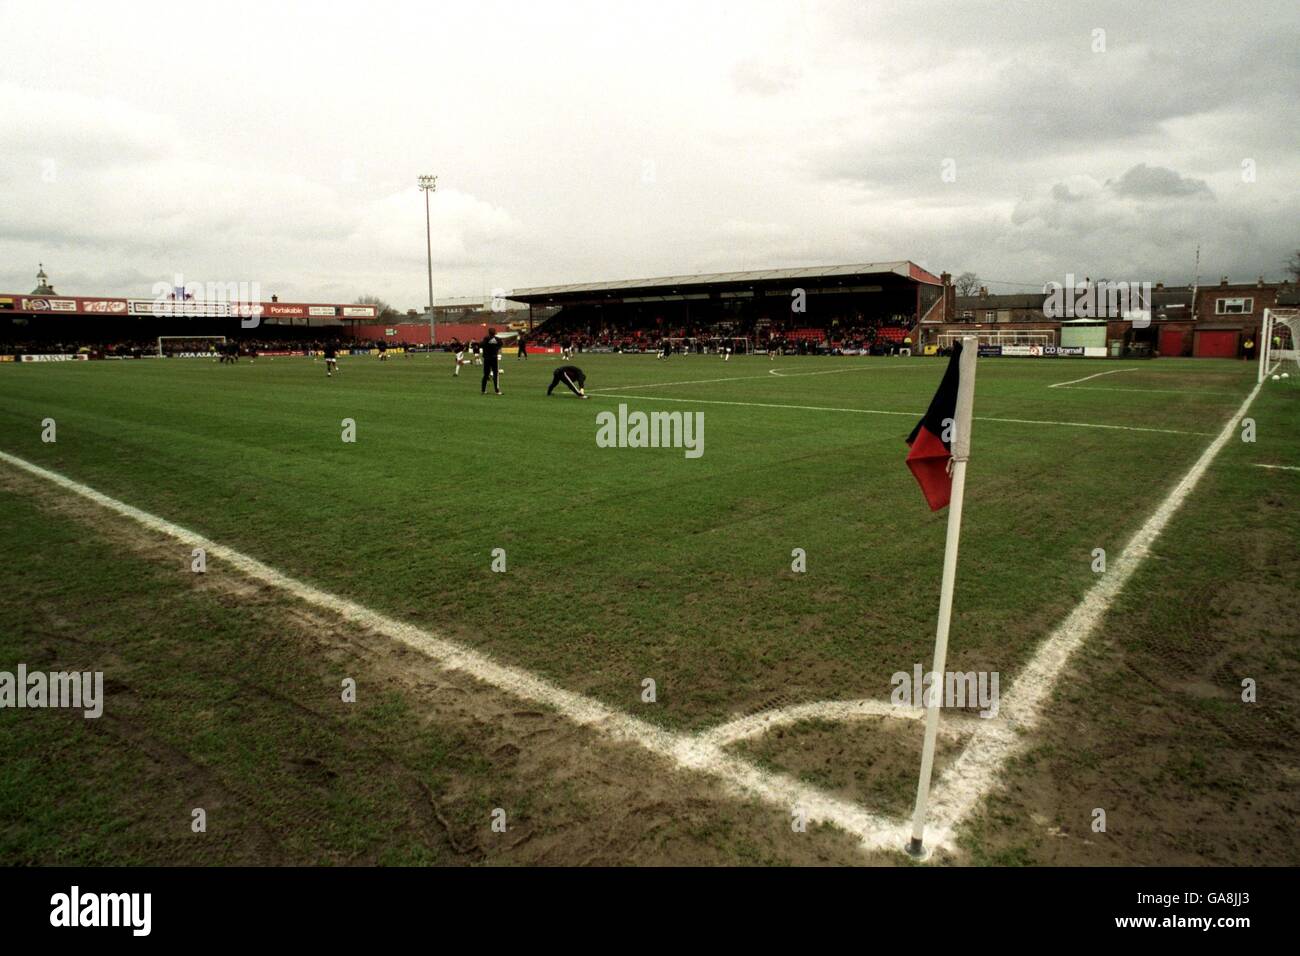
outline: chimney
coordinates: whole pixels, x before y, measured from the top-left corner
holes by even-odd
[[[986,286],[980,286],[979,291],[979,298],[987,298],[989,293]]]
[[[1155,286],[1155,289],[1159,290],[1163,290],[1164,286],[1163,282],[1157,282]]]
[[[1225,287],[1229,285],[1229,281],[1227,276],[1221,277],[1220,286]]]
[[[1257,280],[1257,286],[1262,289],[1264,285],[1264,278],[1261,274]]]

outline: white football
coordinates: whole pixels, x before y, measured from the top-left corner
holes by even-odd
[[[1289,378],[1289,373],[1283,372],[1282,374],[1281,372],[1281,377],[1285,379],[1285,378]]]
[[[1280,380],[1280,376],[1277,374],[1272,375],[1272,380],[1276,381]]]

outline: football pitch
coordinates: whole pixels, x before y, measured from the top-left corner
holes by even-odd
[[[930,513],[904,463],[905,439],[936,389],[946,359],[578,355],[591,400],[546,391],[556,359],[503,357],[502,396],[480,393],[479,370],[438,356],[344,357],[332,379],[318,360],[78,362],[0,367],[0,497],[8,587],[0,604],[0,664],[106,672],[103,721],[3,712],[0,844],[4,862],[899,862],[922,741],[917,709],[891,704],[896,674],[930,668],[947,512]],[[948,670],[999,675],[1002,711],[945,710],[936,772],[934,861],[997,863],[1299,863],[1296,836],[1300,580],[1300,383],[1266,381],[1255,395],[1255,364],[1222,360],[1117,361],[980,359]],[[598,415],[679,411],[703,422],[698,458],[680,447],[601,447]],[[208,841],[191,840],[190,809],[212,804]],[[191,571],[199,540],[210,562],[204,575]],[[512,822],[500,840],[490,824],[497,808]],[[343,680],[356,680],[356,703],[339,699]]]

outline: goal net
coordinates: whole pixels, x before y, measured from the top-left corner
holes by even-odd
[[[1258,380],[1263,381],[1274,376],[1300,383],[1300,310],[1292,309],[1276,310],[1266,308],[1261,333],[1261,347]]]
[[[159,336],[158,340],[157,353],[159,357],[171,356],[184,357],[209,356],[215,351],[213,345],[218,344],[224,344],[227,340],[224,335],[201,336]]]

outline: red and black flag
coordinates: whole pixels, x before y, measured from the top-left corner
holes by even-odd
[[[952,487],[951,466],[951,438],[955,419],[958,390],[961,343],[954,343],[952,355],[947,369],[926,413],[908,437],[906,442],[910,447],[906,462],[920,486],[932,511],[946,507],[950,500]]]

